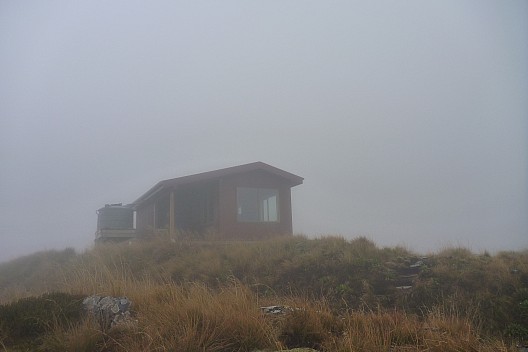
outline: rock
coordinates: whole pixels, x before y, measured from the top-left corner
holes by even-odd
[[[104,332],[110,328],[120,325],[132,322],[129,308],[133,303],[125,297],[117,297],[92,295],[83,300],[83,304],[87,312],[95,318]]]
[[[280,315],[288,313],[294,311],[294,309],[290,307],[286,306],[272,305],[273,306],[261,307],[260,306],[261,311],[265,314],[274,315]]]
[[[404,285],[406,286],[397,286],[396,289],[403,290],[407,290],[412,288],[412,286],[408,285]]]
[[[420,260],[415,263],[409,266],[411,268],[418,268],[424,265],[424,262],[421,260]]]

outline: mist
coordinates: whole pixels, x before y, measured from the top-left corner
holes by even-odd
[[[338,235],[348,238],[366,236],[381,246],[401,245],[420,252],[435,251],[448,246],[461,246],[477,251],[519,250],[528,248],[528,7],[527,1],[512,1],[372,2],[318,1],[129,2],[3,1],[0,7],[0,262],[39,250],[70,247],[83,249],[93,245],[97,209],[107,203],[132,202],[160,180],[257,161],[265,162],[305,178],[304,184],[292,189],[294,232],[309,236]]]

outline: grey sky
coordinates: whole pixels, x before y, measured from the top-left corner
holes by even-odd
[[[437,250],[445,246],[458,245],[480,250],[528,248],[528,1],[498,1],[155,1],[3,1],[0,7],[0,261],[37,250],[72,246],[82,249],[92,244],[96,223],[95,210],[106,203],[133,201],[159,180],[260,160],[304,177],[306,182],[293,190],[294,230],[310,235],[339,234],[349,238],[364,234],[382,246],[400,244],[419,251]]]

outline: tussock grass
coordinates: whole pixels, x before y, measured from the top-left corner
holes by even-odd
[[[137,323],[112,329],[105,333],[101,332],[96,324],[89,319],[67,326],[53,326],[40,340],[39,351],[209,351],[215,352],[232,351],[278,350],[299,347],[309,347],[323,351],[512,351],[500,340],[483,340],[469,319],[450,314],[437,307],[420,317],[397,310],[334,312],[325,301],[315,301],[299,297],[281,297],[280,303],[297,308],[292,312],[283,316],[265,316],[260,311],[258,297],[247,287],[235,281],[213,290],[202,284],[190,283],[182,285],[170,284],[163,285],[137,282],[129,284],[128,288],[136,286],[130,297],[135,303],[135,317]]]
[[[154,290],[154,294],[150,293],[139,302],[137,308],[140,313],[138,317],[144,335],[142,350],[148,350],[153,346],[169,350],[177,348],[186,351],[198,350],[211,351],[249,351],[258,348],[276,347],[272,326],[264,319],[259,309],[256,298],[249,289],[236,283],[225,286],[218,290],[212,291],[202,284],[191,283],[183,286],[167,285]],[[152,305],[153,300],[156,304]]]
[[[420,319],[414,315],[408,315],[400,311],[360,312],[349,314],[345,319],[344,336],[330,343],[326,350],[331,351],[429,351],[435,352],[476,351],[503,352],[515,350],[500,340],[483,340],[474,328],[469,320],[447,315],[435,309]]]
[[[54,351],[235,351],[274,350],[298,347],[309,347],[325,351],[514,351],[512,344],[528,338],[528,251],[474,254],[464,248],[450,248],[428,256],[409,290],[396,290],[399,273],[407,271],[410,265],[424,258],[403,248],[379,248],[365,237],[352,240],[335,237],[312,239],[295,236],[264,241],[239,242],[182,240],[173,242],[159,238],[131,244],[110,244],[77,254],[73,250],[42,252],[0,265],[0,303],[17,302],[20,298],[55,291],[76,295],[101,295],[126,296],[133,301],[134,316],[137,323],[103,332],[89,318],[69,324],[52,324],[39,332],[39,350]],[[258,307],[276,304],[299,308],[284,316],[266,317]],[[4,350],[16,345],[16,341],[5,335],[1,338]]]

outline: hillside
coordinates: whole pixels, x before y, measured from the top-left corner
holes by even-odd
[[[297,347],[309,347],[324,351],[426,351],[515,351],[515,344],[528,338],[528,251],[475,254],[463,248],[449,248],[427,256],[419,255],[403,248],[380,248],[364,237],[349,241],[336,237],[312,239],[297,236],[264,241],[240,242],[151,240],[130,245],[104,245],[79,254],[72,250],[40,252],[0,265],[0,302],[5,312],[20,312],[30,305],[36,306],[40,295],[56,292],[67,294],[58,300],[43,296],[42,302],[56,301],[57,311],[30,342],[16,328],[16,317],[0,317],[0,346],[9,351],[39,349],[53,351],[124,351],[165,350],[188,351],[237,351],[276,350]],[[61,323],[67,309],[81,298],[92,294],[126,296],[132,301],[136,325],[102,332],[88,319],[74,315]],[[265,316],[258,307],[269,305],[296,307],[291,313],[278,317]]]

